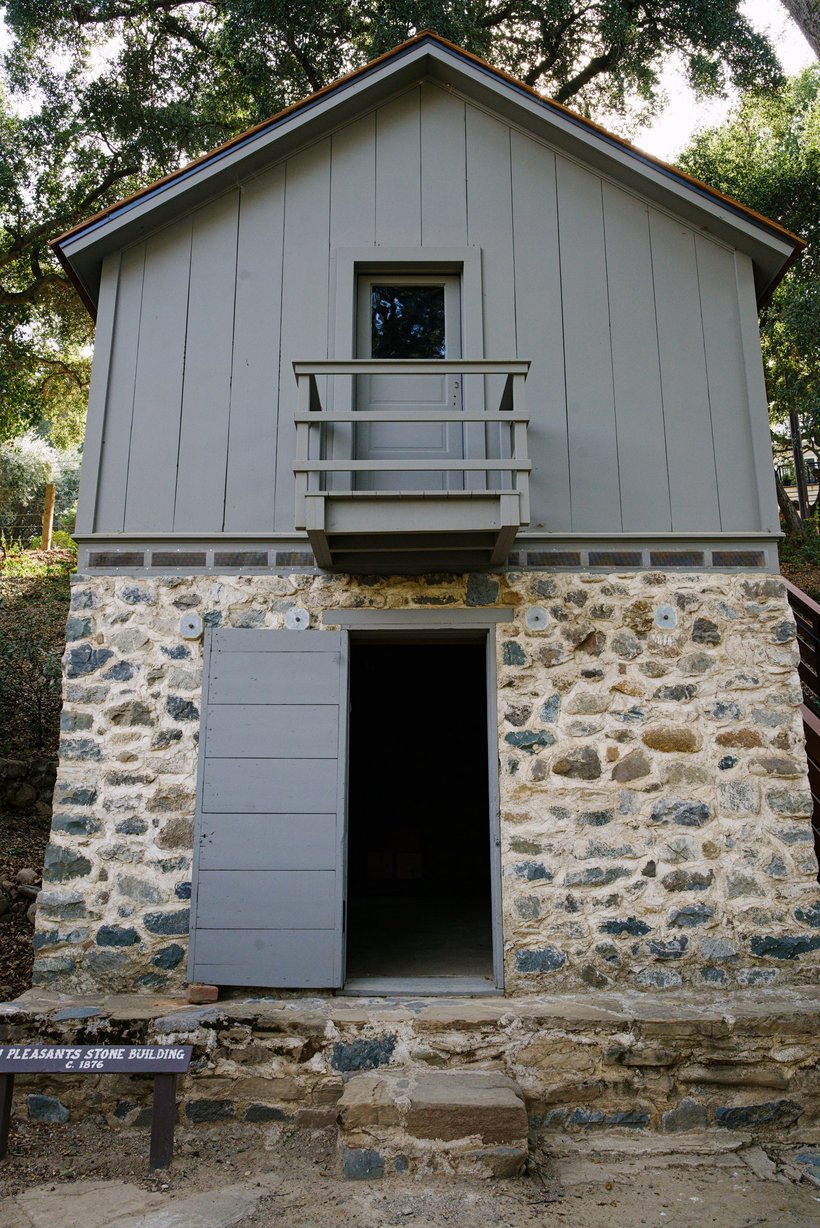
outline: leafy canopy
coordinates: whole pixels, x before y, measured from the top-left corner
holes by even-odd
[[[820,64],[814,64],[787,82],[782,90],[770,95],[745,96],[724,125],[698,134],[679,161],[684,168],[800,235],[809,244],[799,260],[779,285],[760,322],[771,418],[775,424],[787,420],[791,408],[798,412],[805,445],[820,449]]]
[[[76,0],[68,5],[42,0],[6,0],[6,21],[15,38],[5,63],[6,93],[0,105],[0,439],[36,425],[64,445],[80,435],[89,369],[90,322],[47,248],[47,240],[102,207],[429,26],[549,94],[589,114],[623,116],[637,107],[651,109],[657,102],[661,67],[673,55],[683,59],[690,81],[702,92],[721,92],[729,82],[741,88],[775,85],[780,73],[771,45],[749,25],[735,0],[470,0],[464,5],[432,0],[301,0]]]

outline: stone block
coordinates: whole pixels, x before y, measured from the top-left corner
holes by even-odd
[[[700,749],[700,740],[696,732],[691,726],[671,725],[664,725],[651,728],[645,731],[642,736],[643,743],[651,749],[664,753],[692,753]]]
[[[208,1003],[217,1002],[219,995],[219,986],[201,983],[195,983],[188,984],[186,994],[187,1002],[198,1005]]]
[[[805,1108],[797,1102],[782,1099],[776,1101],[754,1104],[721,1107],[715,1108],[715,1121],[719,1127],[735,1130],[746,1130],[769,1126],[782,1128],[786,1128],[795,1124],[803,1114]]]
[[[785,1090],[789,1087],[790,1081],[788,1074],[778,1067],[766,1066],[757,1062],[752,1063],[739,1061],[734,1063],[686,1065],[678,1069],[676,1076],[679,1082],[700,1085],[713,1085],[743,1088],[749,1086],[756,1086],[772,1088],[776,1090]]]
[[[528,1123],[523,1097],[514,1082],[505,1075],[489,1071],[448,1071],[417,1073],[408,1073],[358,1075],[348,1081],[339,1103],[339,1117],[343,1134],[388,1126],[398,1126],[411,1138],[440,1140],[444,1142],[476,1137],[489,1144],[520,1145],[527,1139]]]
[[[387,1064],[391,1061],[397,1038],[394,1034],[385,1034],[378,1037],[357,1039],[350,1042],[337,1042],[333,1047],[331,1054],[331,1065],[335,1070],[347,1072],[370,1071]]]
[[[236,1107],[232,1101],[221,1099],[198,1099],[185,1102],[185,1113],[188,1120],[193,1123],[203,1123],[218,1122],[235,1119],[236,1115]]]
[[[32,1119],[49,1124],[63,1124],[71,1118],[70,1110],[57,1098],[39,1094],[29,1094],[26,1099],[28,1114]]]
[[[384,1178],[385,1163],[383,1158],[379,1152],[373,1149],[359,1148],[343,1148],[342,1157],[343,1175],[346,1180],[372,1180]]]
[[[292,1120],[292,1116],[279,1107],[260,1103],[255,1103],[248,1106],[243,1115],[244,1120],[250,1122],[283,1122]]]
[[[707,1128],[708,1120],[708,1111],[702,1104],[693,1098],[684,1097],[675,1108],[662,1114],[662,1130],[667,1133],[679,1133],[693,1131],[702,1131]]]

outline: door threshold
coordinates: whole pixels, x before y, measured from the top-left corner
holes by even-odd
[[[355,977],[346,981],[338,996],[369,997],[453,997],[501,996],[502,992],[489,978],[470,976],[419,976],[415,977]]]

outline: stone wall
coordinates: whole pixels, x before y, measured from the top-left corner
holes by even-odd
[[[498,627],[498,694],[505,962],[507,990],[527,993],[591,987],[747,986],[817,979],[820,911],[800,715],[794,627],[779,579],[757,575],[559,574],[527,571],[495,575],[363,578],[295,573],[284,576],[159,578],[80,577],[74,584],[66,650],[63,728],[52,835],[38,911],[35,983],[59,989],[180,990],[184,984],[202,662],[202,648],[179,638],[180,616],[195,609],[209,626],[281,627],[288,608],[304,605],[317,627],[322,610],[499,606],[514,610],[514,622]],[[446,706],[457,719],[457,695]]]
[[[96,997],[81,1005],[69,1005],[52,991],[34,991],[0,1011],[0,1044],[52,1043],[60,1045],[191,1044],[194,1049],[190,1073],[179,1080],[181,1119],[191,1125],[243,1120],[256,1123],[289,1121],[309,1128],[334,1124],[346,1081],[363,1070],[412,1076],[438,1070],[494,1070],[513,1078],[524,1094],[533,1134],[656,1129],[670,1134],[718,1129],[816,1140],[820,1116],[820,1073],[816,1046],[820,990],[810,989],[680,990],[671,993],[594,990],[584,986],[580,993],[498,998],[371,1000],[343,997],[228,999],[210,1007],[169,1006],[168,998]],[[51,1121],[105,1112],[111,1124],[148,1123],[151,1082],[142,1076],[17,1075],[17,1111]]]

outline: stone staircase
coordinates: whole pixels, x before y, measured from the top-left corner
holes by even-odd
[[[496,1071],[448,1070],[429,1072],[398,1068],[389,1071],[361,1073],[348,1079],[338,1105],[339,1140],[343,1174],[348,1179],[372,1179],[405,1172],[448,1173],[489,1177],[511,1177],[521,1173],[528,1154],[528,1120],[523,1093],[512,1079]]]

